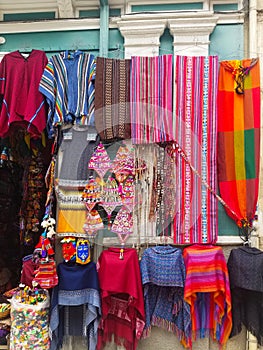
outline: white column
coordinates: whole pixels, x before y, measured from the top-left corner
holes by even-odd
[[[171,34],[174,38],[174,54],[182,55],[203,56],[209,54],[209,46],[210,42],[209,37],[213,31],[216,25],[218,18],[212,12],[206,11],[208,12],[197,13],[181,14],[181,17],[168,19],[168,25]]]
[[[157,19],[148,18],[142,15],[132,16],[126,15],[121,18],[117,23],[118,26],[121,33],[124,38],[125,58],[129,58],[132,56],[155,56],[159,54],[160,37],[163,33],[166,26],[167,20],[163,18]]]

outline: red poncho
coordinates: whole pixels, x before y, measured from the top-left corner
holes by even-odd
[[[141,337],[145,322],[145,316],[143,292],[138,257],[135,249],[129,248],[124,249],[123,254],[123,259],[120,259],[120,248],[110,248],[102,252],[98,260],[98,274],[101,291],[102,313],[102,318],[99,326],[97,350],[102,349],[107,342],[111,342],[112,338],[117,345],[123,345],[128,350],[135,350],[137,346],[138,341]]]

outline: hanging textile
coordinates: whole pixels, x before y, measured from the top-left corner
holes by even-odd
[[[57,266],[59,280],[59,284],[52,291],[50,318],[50,327],[51,341],[50,350],[56,350],[61,348],[66,336],[81,336],[87,338],[88,350],[95,350],[97,342],[97,333],[98,325],[101,313],[101,307],[99,290],[98,275],[96,269],[96,265],[93,261],[85,265],[72,265],[61,263]]]
[[[38,86],[44,69],[48,60],[44,51],[38,50],[32,50],[27,57],[22,55],[19,51],[10,52],[4,56],[0,64],[0,95],[3,99],[0,117],[0,137],[6,137],[10,132],[9,128],[16,126],[22,126],[34,137],[40,138],[42,131],[46,128],[47,112],[47,107],[44,96],[38,90]]]
[[[250,226],[255,215],[258,194],[259,178],[260,126],[260,80],[259,63],[258,59],[246,59],[241,61],[237,60],[227,61],[220,62],[218,101],[218,176],[220,195],[234,212],[236,215],[226,208],[226,212],[231,218],[235,220],[238,226]]]
[[[88,168],[91,169],[95,170],[102,179],[106,173],[112,168],[112,163],[110,158],[103,144],[99,143],[88,163]]]
[[[257,338],[259,345],[263,346],[263,286],[262,282],[263,278],[263,251],[259,250],[260,249],[245,246],[234,249],[231,250],[227,265],[228,266],[232,301],[232,309],[233,325],[231,333],[231,337],[236,335],[241,332],[242,325]]]
[[[58,153],[55,172],[55,192],[57,200],[57,222],[56,231],[58,236],[88,237],[83,228],[86,218],[86,203],[85,198],[82,197],[87,181],[93,170],[89,170],[87,164],[92,156],[98,144],[99,140],[97,138],[94,142],[94,128],[80,125],[73,125],[75,126],[62,131],[62,141],[59,148]]]
[[[218,74],[218,58],[214,56],[205,57],[177,56],[175,64],[176,108],[176,140],[185,153],[190,165],[179,154],[176,160],[176,175],[177,179],[176,183],[177,187],[176,192],[176,213],[174,223],[174,242],[179,244],[200,243],[212,243],[217,241],[217,201],[214,195],[207,189],[198,176],[192,172],[190,164],[200,173],[203,180],[216,192],[216,156],[217,116],[216,105]]]
[[[176,334],[182,344],[186,347],[190,346],[191,326],[190,307],[184,300],[185,268],[184,262],[181,249],[173,247],[169,246],[159,246],[146,249],[142,256],[140,265],[141,271],[144,294],[146,321],[144,332],[145,337],[150,336],[151,327],[155,326],[163,328]]]
[[[94,84],[96,69],[95,56],[78,50],[74,52],[66,50],[50,58],[46,66],[41,79],[39,87],[39,91],[45,96],[49,106],[47,127],[50,138],[54,135],[54,127],[68,123],[73,123],[85,125],[94,125],[94,101],[95,89]]]
[[[183,255],[185,263],[186,273],[184,296],[185,301],[190,305],[192,324],[192,339],[203,338],[210,335],[213,340],[224,346],[228,340],[231,330],[232,325],[231,302],[229,279],[226,261],[221,247],[210,245],[199,245],[198,244],[184,248]]]
[[[57,225],[56,229],[57,235],[62,237],[67,236],[72,236],[76,237],[87,236],[83,229],[83,225],[86,219],[86,207],[82,200],[82,194],[86,184],[86,181],[62,180],[64,179],[55,181],[55,190],[58,204]]]
[[[98,57],[96,61],[95,99],[95,123],[97,131],[101,138],[101,140],[128,139],[131,137],[130,104],[129,106],[130,98],[130,60],[118,59],[113,59]]]
[[[94,179],[93,176],[90,176],[82,194],[82,200],[85,204],[88,211],[91,211],[94,207],[96,204],[100,203],[102,199],[101,200],[102,190],[100,185],[100,181],[98,178]]]
[[[154,57],[131,57],[131,96],[130,100],[131,128],[132,140],[133,144],[164,142],[174,139],[174,135],[172,111],[172,104],[173,100],[172,93],[172,82],[173,78],[172,65],[173,55],[165,55]]]
[[[98,334],[98,341],[97,350],[101,350],[105,345],[113,340],[115,344],[124,346],[126,350],[135,350],[142,333],[145,323],[145,315],[143,295],[139,263],[137,253],[135,249],[129,248],[120,249],[116,248],[109,248],[102,252],[98,260],[97,265],[102,302],[102,318],[99,325]]]

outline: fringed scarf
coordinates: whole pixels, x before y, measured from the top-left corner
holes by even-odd
[[[226,211],[231,218],[235,220],[238,226],[249,226],[254,218],[258,196],[259,178],[260,128],[260,82],[259,63],[258,59],[248,59],[240,61],[236,60],[220,62],[218,101],[218,175],[220,195],[233,211],[229,211],[226,207]]]
[[[263,345],[263,285],[262,281],[263,273],[263,251],[256,248],[243,246],[232,250],[229,257],[227,265],[228,266],[232,300],[232,305],[233,325],[231,333],[231,337],[241,332],[242,324],[246,327],[246,329],[254,335],[261,346]]]
[[[231,302],[231,298],[228,271],[226,261],[221,247],[210,245],[195,245],[184,248],[183,254],[186,271],[186,277],[184,295],[185,301],[190,305],[192,322],[192,337],[194,341],[198,338],[203,338],[210,335],[213,340],[217,341],[220,345],[224,346],[228,340],[231,330],[232,325]]]
[[[217,239],[217,202],[215,196],[207,189],[198,176],[192,172],[190,164],[198,171],[203,181],[210,186],[212,190],[216,192],[216,147],[217,125],[217,113],[216,108],[217,86],[218,58],[214,56],[204,57],[176,56],[175,69],[176,107],[176,134],[175,138],[179,145],[183,150],[190,165],[179,154],[176,161],[177,191],[176,204],[177,202],[176,214],[174,222],[174,240],[176,244],[201,243],[214,243]]]
[[[145,315],[143,295],[139,263],[137,253],[135,249],[129,248],[122,249],[118,248],[109,248],[102,252],[98,260],[97,266],[100,286],[101,290],[102,306],[102,318],[99,326],[99,330],[97,350],[101,350],[105,345],[113,340],[115,344],[124,346],[126,350],[135,350],[142,333],[145,323]]]
[[[181,249],[170,246],[156,246],[158,247],[149,248],[144,251],[140,264],[144,294],[146,318],[146,322],[144,332],[144,337],[149,336],[152,326],[161,327],[176,334],[183,345],[187,348],[190,344],[191,326],[190,307],[184,300],[185,268]]]
[[[172,66],[172,55],[165,55],[154,57],[131,57],[131,97],[130,101],[131,115],[131,123],[132,140],[134,144],[163,142],[175,139],[174,138],[172,111],[172,81],[173,77]]]
[[[130,104],[129,106],[130,98],[130,60],[114,59],[104,58],[98,57],[96,61],[95,99],[95,122],[96,128],[102,140],[124,139],[128,139],[131,137]]]

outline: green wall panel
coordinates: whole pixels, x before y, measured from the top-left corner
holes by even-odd
[[[221,236],[225,236],[229,235],[238,236],[239,234],[239,229],[234,220],[229,217],[226,213],[224,208],[219,202],[218,209],[218,234]]]
[[[11,51],[18,50],[27,52],[33,49],[38,49],[46,51],[47,54],[62,51],[68,49],[72,50],[79,49],[89,51],[94,53],[98,53],[99,49],[99,30],[90,30],[88,31],[51,32],[35,33],[27,33],[9,34],[5,34],[6,43],[0,46],[0,51]]]
[[[242,59],[244,55],[244,43],[243,24],[227,24],[225,25],[217,25],[213,32],[210,36],[210,55],[218,55],[220,61],[221,60],[238,59]]]
[[[100,16],[100,11],[99,9],[95,10],[96,9],[92,10],[80,10],[79,13],[79,17],[82,18],[99,18]],[[116,17],[121,15],[121,9],[117,8],[110,8],[109,11],[109,16],[112,17]]]
[[[74,50],[78,49],[90,52],[96,55],[99,53],[99,28],[98,30],[59,32],[29,33],[7,34],[3,35],[6,40],[5,44],[0,46],[0,51],[7,52],[18,50],[25,52],[29,52],[33,49],[37,49],[44,50],[47,54],[49,56],[55,53],[65,50]],[[110,47],[109,48],[109,57],[124,58],[124,50],[123,46],[124,40],[118,29],[110,29],[109,34]]]
[[[109,34],[109,41],[110,45],[108,53],[108,56],[111,58],[120,58],[118,59],[124,58],[124,39],[120,33],[121,32],[117,29],[110,29]]]
[[[159,54],[161,55],[168,54],[172,54],[173,52],[173,37],[170,33],[169,29],[167,28],[166,28],[163,34],[160,39],[160,43]]]

